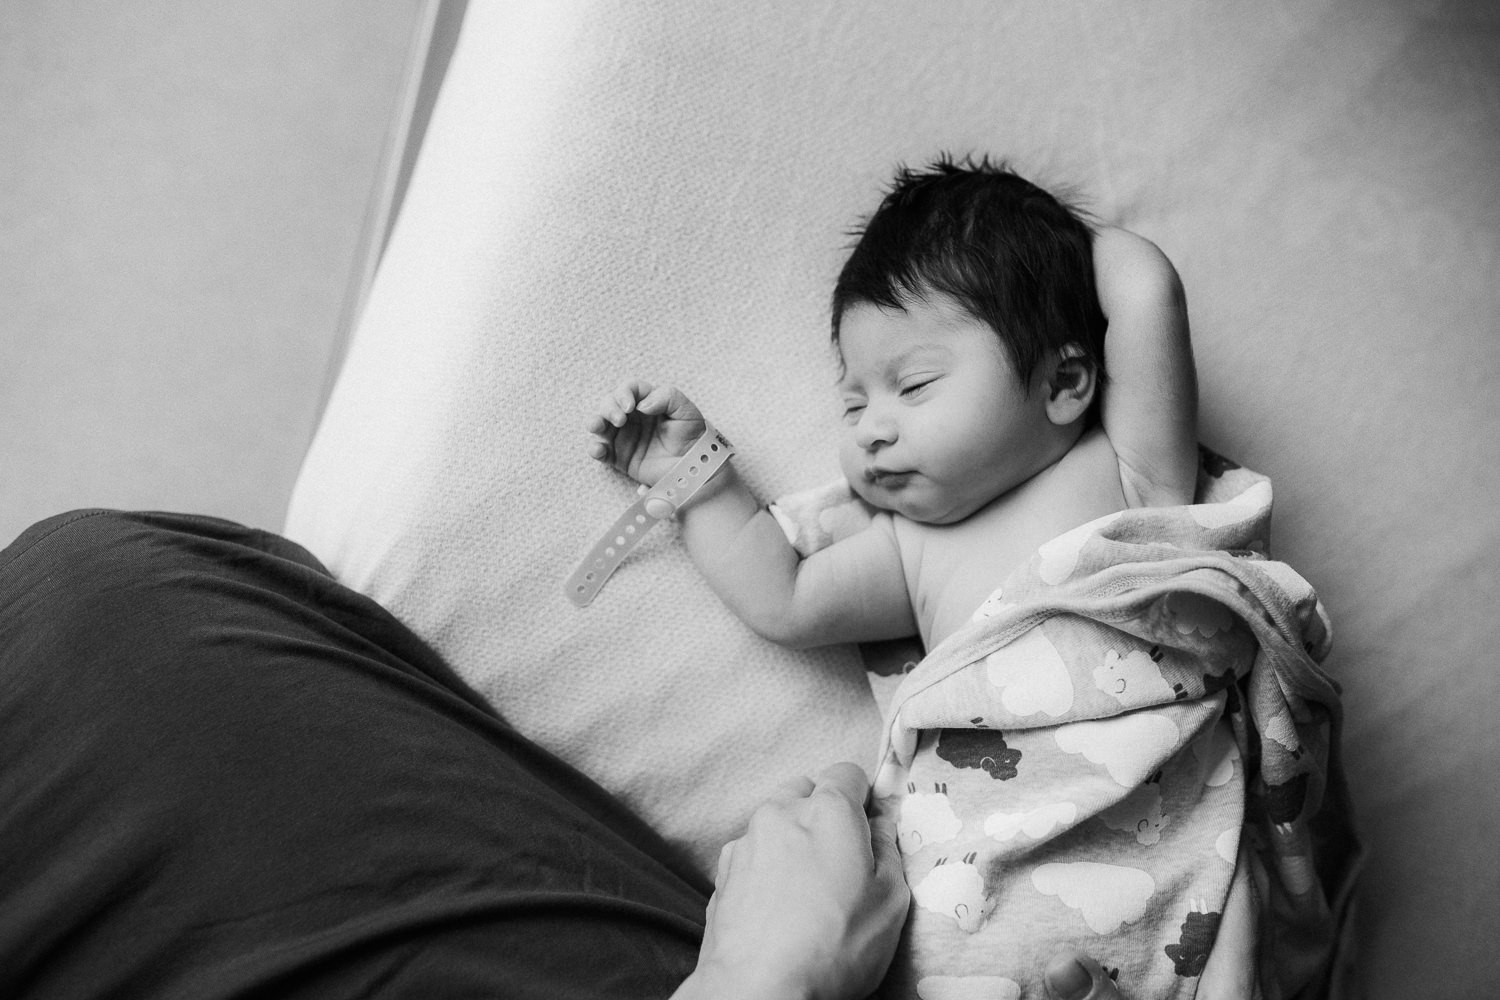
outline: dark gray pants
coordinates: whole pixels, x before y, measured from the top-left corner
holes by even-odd
[[[371,601],[338,584],[304,549],[274,535],[203,517],[80,510],[35,525],[0,554],[0,997],[283,998],[645,997],[668,994],[694,966],[709,888],[658,837],[595,785],[516,733],[409,630]]]

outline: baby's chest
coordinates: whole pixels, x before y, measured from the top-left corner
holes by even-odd
[[[1025,561],[1045,537],[1032,542],[1027,532],[970,532],[962,530],[966,524],[936,528],[924,526],[920,558],[907,582],[926,646],[930,649],[953,631],[969,621],[976,610],[993,592],[1016,566]]]
[[[908,588],[927,649],[970,620],[976,610],[1015,569],[1025,563],[1040,546],[1074,527],[1123,508],[1125,504],[1117,486],[1112,490],[1081,488],[1060,478],[1007,495],[959,524],[937,526],[908,523],[901,542],[903,560],[907,566]]]

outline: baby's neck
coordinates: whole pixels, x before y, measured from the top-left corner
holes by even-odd
[[[924,642],[929,650],[966,624],[1009,575],[1027,562],[1041,545],[1071,528],[1127,507],[1118,472],[1118,460],[1103,433],[1089,432],[1062,458],[960,522],[944,525],[927,525],[896,517],[896,530],[909,594]]]

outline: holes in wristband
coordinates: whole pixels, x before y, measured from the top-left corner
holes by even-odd
[[[626,515],[597,545],[592,558],[586,557],[564,589],[565,594],[580,608],[589,604],[611,576],[658,521],[672,517],[725,462],[733,454],[734,448],[710,427],[704,439],[695,445],[696,459],[689,454],[667,479],[654,490],[642,485],[637,492],[645,508]]]

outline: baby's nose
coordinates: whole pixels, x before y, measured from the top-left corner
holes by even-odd
[[[855,440],[859,447],[865,450],[872,450],[878,447],[894,443],[898,436],[898,432],[895,422],[884,415],[866,410],[855,429]]]

